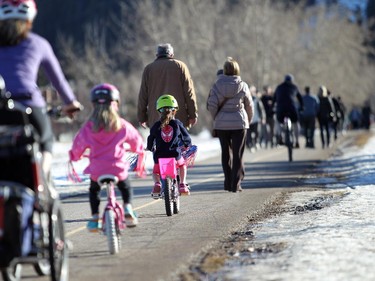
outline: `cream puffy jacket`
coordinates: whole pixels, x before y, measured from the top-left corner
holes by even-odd
[[[213,128],[221,130],[230,130],[247,129],[253,117],[253,103],[248,85],[243,81],[242,81],[240,76],[234,76],[220,75],[212,87],[207,101],[207,108],[211,114],[214,120]]]

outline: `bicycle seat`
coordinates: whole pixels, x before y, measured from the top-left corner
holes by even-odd
[[[98,177],[98,182],[99,184],[103,184],[113,182],[116,184],[118,181],[118,177],[110,174],[105,174]]]

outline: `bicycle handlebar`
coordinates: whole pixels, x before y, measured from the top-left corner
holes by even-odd
[[[68,116],[67,114],[70,114],[75,113],[79,111],[81,111],[85,108],[81,105],[80,107],[72,108],[70,110],[66,111],[64,111],[63,106],[59,105],[60,106],[55,106],[48,110],[47,113],[49,116],[55,119],[60,119],[60,118]]]

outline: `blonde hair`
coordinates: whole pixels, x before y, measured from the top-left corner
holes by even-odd
[[[91,115],[90,119],[93,123],[93,132],[97,132],[102,129],[108,132],[116,132],[120,130],[121,128],[121,118],[117,110],[112,104],[112,103],[107,104],[109,103],[102,104],[96,103],[95,102],[93,111]]]
[[[161,129],[163,128],[170,123],[170,120],[174,119],[175,114],[176,110],[166,110],[162,112],[161,113],[160,121],[161,123],[160,127]]]
[[[319,94],[323,97],[327,97],[328,95],[327,89],[326,87],[322,85],[323,86],[320,86],[319,90]]]
[[[223,69],[224,75],[232,76],[236,76],[240,75],[240,68],[238,62],[233,59],[232,57],[228,57],[224,64]]]

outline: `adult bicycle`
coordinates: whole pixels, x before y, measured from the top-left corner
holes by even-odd
[[[289,162],[292,162],[293,160],[293,146],[294,140],[293,142],[294,137],[293,130],[293,126],[290,118],[286,116],[283,121],[282,127],[283,137],[285,144],[285,145],[287,148],[288,154],[288,158]]]
[[[68,271],[69,267],[68,260],[68,243],[65,237],[64,221],[58,195],[51,180],[45,174],[41,166],[41,153],[39,149],[39,135],[30,122],[31,109],[11,99],[6,93],[0,100],[0,269],[3,280],[8,281],[19,281],[22,276],[22,265],[27,264],[32,265],[39,276],[49,275],[52,281],[68,281]]]

